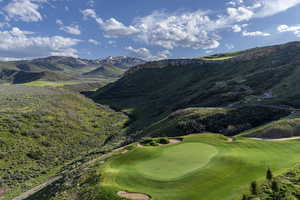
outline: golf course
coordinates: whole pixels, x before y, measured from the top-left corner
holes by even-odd
[[[152,147],[148,146],[135,145],[131,150],[122,153],[113,157],[100,168],[102,189],[112,192],[118,200],[118,194],[121,191],[144,194],[154,200],[224,200],[241,199],[241,195],[249,190],[249,184],[255,180],[259,182],[265,180],[265,173],[268,168],[272,169],[274,175],[279,174],[294,166],[300,159],[299,155],[300,151],[300,140],[272,141],[255,140],[238,137],[233,141],[224,136],[215,134],[196,134],[183,137],[183,141],[179,143]]]

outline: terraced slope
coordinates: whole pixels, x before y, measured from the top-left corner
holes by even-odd
[[[179,200],[194,199],[205,200],[209,199],[214,200],[225,200],[240,199],[243,192],[248,191],[249,183],[254,180],[264,180],[266,169],[271,168],[275,174],[281,173],[287,168],[292,166],[299,161],[300,145],[300,140],[295,140],[280,142],[275,142],[259,141],[247,139],[239,139],[232,142],[223,136],[211,134],[205,134],[203,135],[193,135],[185,137],[183,143],[168,146],[152,147],[138,147],[124,154],[114,157],[102,167],[99,172],[101,175],[101,187],[95,186],[99,196],[106,200],[105,195],[111,194],[110,199],[118,199],[117,194],[118,191],[136,192],[150,195],[153,200]]]
[[[74,93],[67,90],[56,88],[45,88],[21,86],[1,86],[0,89],[0,114],[0,189],[5,189],[6,193],[5,199],[8,199],[22,191],[30,189],[34,186],[60,170],[67,163],[75,159],[80,159],[90,152],[103,150],[104,144],[107,144],[105,148],[111,148],[110,139],[114,138],[117,141],[118,136],[127,120],[126,116],[120,113],[115,112],[106,107],[96,105],[90,100],[79,94]]]

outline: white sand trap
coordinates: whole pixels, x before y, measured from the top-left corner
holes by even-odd
[[[147,200],[151,199],[150,196],[146,195],[147,194],[135,193],[129,193],[124,191],[120,191],[116,194],[118,194],[118,196],[121,196],[119,197],[135,200]]]
[[[182,142],[182,140],[178,139],[170,139],[169,141],[170,143],[168,144],[173,144]]]
[[[179,143],[183,141],[182,139],[169,139],[169,143],[167,144],[159,144],[159,146],[163,146],[173,144]],[[138,143],[137,146],[139,147],[143,147],[146,146],[140,143]]]

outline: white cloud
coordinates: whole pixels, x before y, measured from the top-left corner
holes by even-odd
[[[234,32],[241,32],[242,31],[242,27],[239,25],[236,25],[232,26],[233,33]]]
[[[113,18],[105,21],[98,17],[95,11],[91,9],[81,11],[85,18],[89,17],[95,19],[103,30],[106,37],[132,36],[136,40],[141,41],[147,44],[161,46],[168,49],[172,49],[176,47],[191,47],[195,49],[201,49],[199,48],[208,49],[217,48],[219,45],[219,40],[221,39],[214,31],[223,25],[222,23],[212,21],[206,14],[207,13],[201,11],[169,14],[162,12],[155,12],[148,16],[135,19],[132,25],[127,26]]]
[[[235,8],[227,8],[227,12],[229,17],[228,16],[228,20],[232,20],[238,22],[245,21],[250,19],[254,16],[254,12],[250,9],[246,7],[239,7]]]
[[[267,33],[259,31],[250,32],[246,31],[243,31],[243,36],[248,36],[253,37],[258,36],[262,36],[267,37],[272,35],[269,33]]]
[[[93,39],[89,39],[88,42],[97,46],[100,45],[100,42]]]
[[[20,20],[26,22],[35,22],[40,21],[43,19],[42,15],[39,11],[40,7],[40,3],[44,3],[48,1],[46,0],[12,0],[9,4],[5,6],[3,10],[5,11],[7,20]]]
[[[84,9],[86,10],[82,10],[81,13],[83,14],[84,18],[85,19],[86,19],[90,18],[95,19],[98,24],[103,24],[103,20],[99,17],[97,15],[95,11],[96,10],[90,9]]]
[[[280,25],[280,27],[279,25],[277,29],[279,33],[280,32],[290,32],[294,33],[297,37],[300,37],[300,25],[291,26],[285,25]]]
[[[232,44],[225,44],[225,47],[229,50],[231,50],[235,48],[236,47]]]
[[[210,49],[217,48],[219,45],[220,36],[219,36],[214,32],[224,24],[219,24],[214,22],[207,16],[205,12],[199,11],[194,12],[174,13],[155,12],[148,16],[137,19],[134,26],[139,32],[137,35],[137,39],[151,45],[156,45],[161,46],[168,49],[172,49],[175,47],[190,47],[196,49]]]
[[[300,2],[300,0],[258,0],[259,4],[261,5],[256,13],[256,17],[264,17],[271,16],[276,14],[287,10],[299,4]]]
[[[300,0],[263,0],[247,1],[243,1],[235,0],[237,1],[233,1],[229,2],[229,5],[234,6],[232,7],[227,8],[227,12],[230,17],[235,19],[238,21],[243,21],[248,20],[252,18],[261,18],[271,16],[287,10],[299,4]]]
[[[75,35],[80,35],[81,33],[81,31],[78,25],[72,25],[68,26],[63,26],[59,29],[65,31],[67,33]]]
[[[146,60],[160,60],[167,59],[171,54],[169,50],[166,50],[160,51],[155,55],[152,54],[149,49],[145,48],[134,48],[130,46],[125,49],[129,52],[130,56],[131,56],[139,58]]]
[[[60,55],[77,57],[77,51],[73,47],[78,44],[80,40],[58,36],[46,37],[42,37],[34,36],[34,33],[26,31],[21,30],[15,27],[8,31],[0,31],[0,53],[2,57],[11,57],[12,54],[16,58],[21,57],[19,58],[30,57],[39,57],[53,55]]]
[[[56,22],[56,24],[61,25],[63,25],[63,21],[59,19],[57,19]]]
[[[247,24],[242,24],[240,25],[236,24],[231,27],[234,33],[235,32],[242,32],[243,29],[249,25]]]
[[[219,47],[221,39],[222,39],[219,34],[222,30],[231,28],[234,32],[240,32],[245,36],[270,36],[270,34],[259,31],[251,32],[244,30],[247,24],[242,24],[254,18],[258,18],[273,15],[283,11],[298,4],[299,0],[291,0],[288,3],[284,4],[282,0],[258,0],[252,1],[234,0],[229,3],[230,7],[226,9],[225,14],[212,17],[210,16],[211,12],[206,12],[199,10],[192,12],[181,12],[169,13],[160,11],[156,11],[147,16],[136,18],[131,24],[127,25],[113,18],[104,21],[93,9],[87,9],[81,12],[85,19],[90,18],[95,19],[106,37],[113,37],[130,36],[133,40],[144,43],[148,45],[154,45],[162,47],[166,49],[172,49],[178,47],[184,47],[198,49],[213,49]],[[276,5],[275,7],[272,3]]]
[[[135,27],[131,26],[126,26],[120,22],[113,18],[108,19],[110,20],[103,21],[100,24],[104,33],[106,37],[111,37],[126,36],[134,34],[138,32],[138,31]]]

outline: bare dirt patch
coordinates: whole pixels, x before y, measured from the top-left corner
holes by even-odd
[[[131,193],[123,191],[119,191],[117,194],[119,195],[117,196],[121,196],[119,197],[135,200],[148,200],[152,198],[148,195],[140,193]]]
[[[3,188],[0,188],[0,197],[4,195],[6,192],[7,191]]]
[[[235,141],[236,139],[232,137],[228,137],[227,142],[231,142],[230,143]]]

